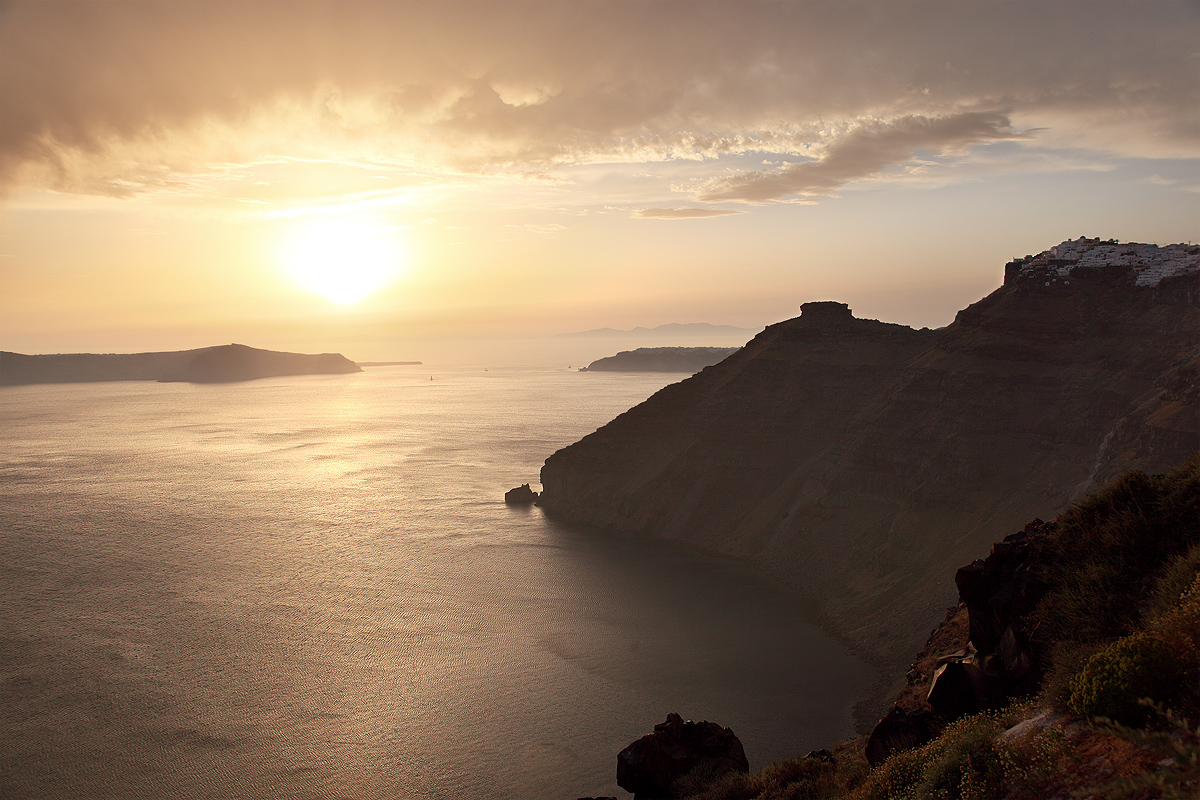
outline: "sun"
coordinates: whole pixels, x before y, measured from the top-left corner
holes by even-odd
[[[402,271],[404,255],[401,239],[395,229],[381,224],[360,220],[338,219],[332,220],[308,221],[290,231],[281,243],[278,251],[279,261],[285,273],[302,288],[342,305],[356,303],[394,280]]]

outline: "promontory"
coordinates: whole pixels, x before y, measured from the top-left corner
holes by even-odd
[[[1008,263],[1002,287],[958,313],[952,325],[931,331],[854,317],[847,305],[834,302],[805,303],[799,317],[771,326],[720,363],[662,390],[589,436],[549,456],[541,472],[543,508],[553,517],[599,525],[748,560],[798,586],[816,600],[831,630],[888,668],[902,667],[955,596],[954,571],[1035,514],[1048,518],[1127,469],[1159,472],[1186,459],[1200,444],[1200,246],[1131,244],[1081,238]]]

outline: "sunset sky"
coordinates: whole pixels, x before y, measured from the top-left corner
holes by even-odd
[[[755,327],[795,316],[803,301],[847,301],[859,316],[932,328],[1000,285],[1004,261],[1082,235],[1166,244],[1200,239],[1200,4],[1193,2],[558,2],[14,1],[0,3],[0,349],[29,353],[142,351],[238,342],[276,349],[341,352],[354,359],[429,358],[451,342],[538,337],[593,328],[696,322]]]

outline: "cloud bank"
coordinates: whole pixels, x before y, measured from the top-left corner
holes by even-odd
[[[680,159],[713,162],[697,200],[754,202],[830,195],[850,182],[878,176],[928,156],[952,160],[973,148],[1001,141],[1135,157],[1200,158],[1200,78],[1197,71],[1200,12],[1190,3],[945,3],[505,2],[436,4],[396,2],[192,2],[15,2],[0,5],[0,185],[119,196],[180,185],[200,173],[273,158],[325,158],[384,164],[420,179],[448,175],[527,175],[576,164],[653,162]],[[726,159],[757,154],[790,162],[779,169],[729,174]]]

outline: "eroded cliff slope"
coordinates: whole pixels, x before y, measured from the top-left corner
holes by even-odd
[[[842,303],[805,303],[800,317],[772,326],[724,361],[662,391],[584,439],[550,456],[542,470],[542,504],[551,515],[666,539],[756,562],[810,592],[835,630],[885,663],[896,665],[917,649],[932,620],[954,599],[953,570],[1035,512],[1050,516],[1120,472],[1136,467],[1153,473],[1180,462],[1199,446],[1200,248],[1120,245],[1106,257],[1100,240],[1079,240],[1009,265],[1003,287],[958,314],[953,324],[936,332],[854,318]]]

